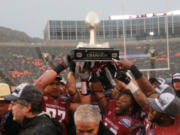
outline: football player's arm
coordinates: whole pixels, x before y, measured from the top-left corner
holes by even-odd
[[[117,62],[118,66],[123,69],[130,70],[134,77],[139,87],[142,91],[147,97],[155,97],[158,95],[155,92],[155,91],[152,86],[148,79],[141,73],[135,65],[133,65],[133,63],[125,59],[123,60],[121,60]]]
[[[148,79],[143,75],[141,75],[143,76],[138,79],[136,79],[136,81],[138,85],[143,92],[147,97],[149,97],[153,98],[154,96],[154,99],[157,95],[154,89]]]
[[[51,70],[48,70],[41,75],[34,83],[34,85],[42,90],[44,90],[45,87],[53,82],[58,74],[59,74],[66,68],[71,65],[72,65],[72,61],[69,55],[65,56],[61,59],[61,60],[59,64]]]
[[[85,104],[91,104],[91,95],[90,94],[86,95],[87,96],[81,95],[78,91],[80,98],[80,102],[79,103],[71,102],[70,104],[70,108],[71,112],[75,112],[75,111],[80,105]]]
[[[78,90],[77,93],[78,93],[80,98],[80,102],[79,103],[75,102],[77,103],[73,102],[70,103],[70,108],[71,112],[75,112],[75,111],[80,105],[85,104],[91,104],[91,94],[83,95],[82,96]]]
[[[87,95],[82,95],[76,88],[76,81],[75,76],[73,72],[69,72],[67,78],[67,88],[69,93],[71,97],[71,101],[72,101],[70,104],[70,109],[73,113],[77,108],[78,107],[83,104],[90,104],[91,102],[91,97],[90,93],[85,94]]]
[[[131,92],[132,93],[134,98],[139,105],[140,105],[143,110],[148,112],[149,110],[149,106],[146,95],[143,93],[137,84],[135,80],[131,79],[131,80],[127,86],[127,87]]]
[[[101,83],[102,82],[93,82],[92,84],[92,81],[90,85],[91,93],[94,94],[97,100],[99,106],[102,112],[105,113],[108,103],[103,91],[103,87]]]
[[[67,83],[66,87],[68,91],[68,92],[71,97],[72,102],[80,102],[80,97],[79,93],[76,88],[76,81],[74,73],[71,71],[70,71],[67,76]]]
[[[57,75],[57,74],[58,73],[53,70],[48,70],[42,74],[34,83],[35,86],[39,88],[43,91],[46,86],[52,83],[55,79]]]

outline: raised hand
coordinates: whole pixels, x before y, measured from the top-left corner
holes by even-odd
[[[120,69],[126,70],[130,69],[133,64],[132,62],[126,59],[119,60],[113,59],[111,60],[115,63],[116,63],[119,68],[120,66]]]

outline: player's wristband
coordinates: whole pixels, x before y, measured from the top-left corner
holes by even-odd
[[[129,81],[131,82],[127,85],[129,90],[130,90],[132,94],[136,92],[137,90],[138,92],[138,88],[139,89],[137,85],[132,82],[134,81]]]
[[[131,73],[132,73],[136,80],[140,78],[142,75],[142,74],[135,65],[132,65],[130,68]]]
[[[59,74],[66,68],[60,64],[58,64],[53,70],[58,74]]]

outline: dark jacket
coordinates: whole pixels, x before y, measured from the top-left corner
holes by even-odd
[[[98,135],[114,135],[111,131],[100,122],[99,128]]]
[[[53,119],[51,119],[48,115],[44,114],[40,114],[42,115],[39,115],[33,118],[25,118],[22,124],[22,131],[21,129],[20,135],[63,135],[62,129],[59,123]]]
[[[1,134],[4,135],[18,135],[21,129],[20,123],[19,125],[17,122],[13,121],[13,117],[11,112],[8,112],[5,117],[4,126],[3,124],[3,129],[1,130]]]

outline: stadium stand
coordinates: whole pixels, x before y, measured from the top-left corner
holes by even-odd
[[[55,65],[59,62],[62,57],[68,53],[74,48],[76,47],[77,42],[63,42],[59,42],[59,43],[55,45],[45,45],[47,44],[39,45],[18,45],[20,44],[12,45],[0,45],[0,65],[1,63],[0,70],[0,78],[1,82],[7,82],[12,85],[16,85],[22,82],[32,82],[40,76],[45,70],[51,67],[44,61],[42,57],[42,53],[48,53],[52,56],[53,64]],[[153,40],[151,45],[147,44],[143,41],[134,42],[130,41],[127,42],[127,54],[143,54],[141,53],[147,54],[150,48],[155,48],[156,52],[153,60],[155,68],[162,67],[167,67],[167,55],[165,41],[161,40]],[[180,38],[174,38],[169,40],[170,48],[170,71],[160,71],[156,72],[156,75],[166,78],[171,77],[171,74],[179,71],[180,63]],[[151,62],[152,62],[150,58],[132,58],[136,65],[141,69],[151,68]],[[120,55],[124,55],[123,44],[120,40],[110,40],[110,46],[120,50]],[[65,75],[66,70],[63,74]]]

